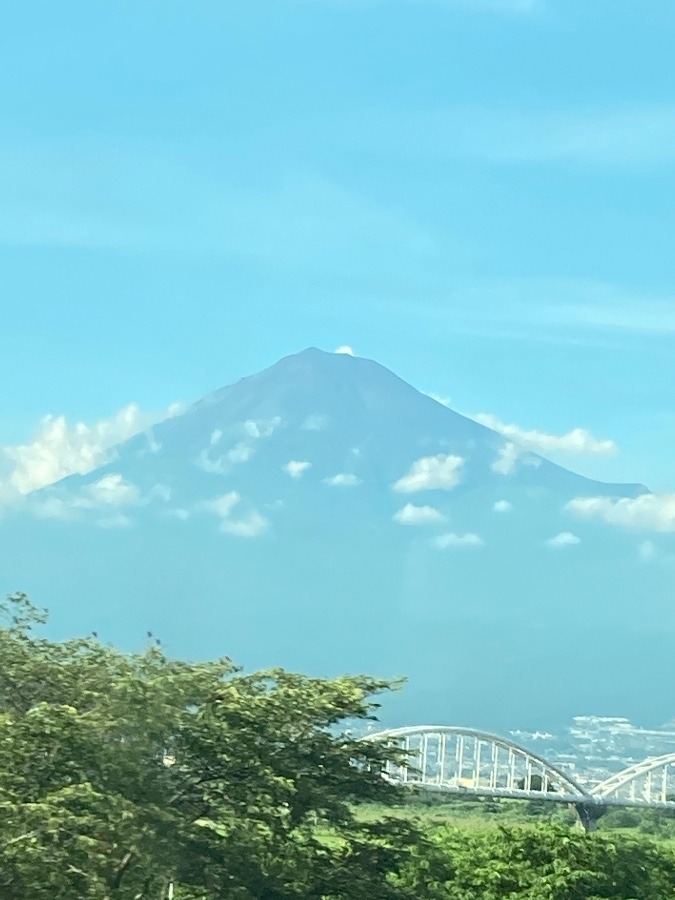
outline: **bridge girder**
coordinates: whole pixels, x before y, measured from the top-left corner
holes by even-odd
[[[593,788],[593,795],[606,802],[620,803],[629,800],[636,805],[657,805],[667,807],[675,807],[675,800],[667,799],[675,794],[675,753],[654,757],[650,757],[611,776]]]
[[[571,776],[535,753],[506,738],[484,731],[467,727],[427,725],[390,729],[368,736],[368,740],[390,741],[408,752],[412,758],[409,765],[388,765],[386,775],[393,781],[426,789],[468,796],[499,796],[517,799],[542,799],[573,803],[594,803],[596,799]]]
[[[502,797],[516,799],[539,799],[572,804],[579,808],[603,810],[610,806],[628,806],[675,808],[675,780],[675,753],[647,759],[614,775],[592,788],[583,787],[569,774],[537,754],[504,737],[480,730],[461,726],[423,725],[389,729],[370,735],[366,739],[392,742],[410,754],[410,763],[406,765],[389,764],[385,774],[391,781],[428,790],[467,796]]]

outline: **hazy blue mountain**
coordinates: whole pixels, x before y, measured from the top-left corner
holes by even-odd
[[[575,497],[639,497],[646,487],[592,482],[530,452],[507,446],[506,438],[436,402],[373,361],[309,349],[215,393],[116,448],[107,464],[84,476],[73,476],[30,497],[25,509],[0,521],[0,588],[23,589],[52,610],[52,631],[60,636],[97,630],[102,637],[131,648],[139,645],[148,629],[160,636],[170,652],[198,657],[228,654],[247,667],[282,665],[321,674],[355,671],[410,677],[409,687],[384,709],[387,721],[465,723],[496,728],[556,724],[585,711],[663,720],[673,715],[670,680],[675,639],[671,568],[645,564],[637,549],[642,536],[595,521],[580,521],[563,507]],[[555,550],[545,543],[560,532],[572,532],[580,542]]]

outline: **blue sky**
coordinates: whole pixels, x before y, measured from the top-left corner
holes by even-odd
[[[0,40],[0,245],[3,402],[0,406],[0,446],[27,441],[47,412],[92,423],[134,400],[146,411],[200,396],[310,344],[329,349],[345,343],[386,365],[420,388],[450,397],[455,408],[557,435],[579,426],[618,445],[619,453],[581,455],[565,463],[587,475],[644,482],[657,491],[675,490],[671,450],[675,433],[675,291],[671,243],[675,224],[675,118],[672,2],[614,0],[262,0],[241,3],[203,2],[24,2],[6,10]]]

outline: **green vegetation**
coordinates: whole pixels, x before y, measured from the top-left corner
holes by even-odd
[[[599,900],[604,897],[619,900],[671,900],[675,895],[675,857],[672,852],[646,839],[617,838],[597,835],[592,836],[560,826],[543,825],[537,828],[522,826],[501,826],[487,831],[471,831],[447,826],[437,828],[423,847],[416,851],[404,874],[403,882],[416,896],[436,900],[557,900]]]
[[[345,735],[345,723],[373,716],[376,696],[394,685],[362,676],[323,681],[278,670],[244,675],[228,659],[196,664],[168,659],[156,645],[139,654],[124,654],[92,638],[56,643],[34,634],[45,617],[21,594],[0,604],[4,622],[0,632],[0,896],[4,900],[161,900],[174,884],[176,900],[463,900],[500,898],[542,900],[664,900],[675,897],[675,853],[668,842],[622,830],[587,836],[572,828],[568,812],[555,806],[433,800],[402,793],[379,777],[385,761],[399,752]]]
[[[138,655],[124,655],[91,639],[55,643],[32,635],[42,618],[21,594],[2,605],[7,626],[0,631],[0,893],[1,900],[52,900],[56,898],[161,898],[172,880],[180,886],[177,897],[248,898],[399,897],[401,892],[388,879],[402,868],[408,846],[418,838],[414,826],[400,820],[364,822],[353,816],[351,803],[367,800],[385,802],[395,791],[378,776],[387,755],[381,747],[333,734],[332,727],[342,720],[369,716],[373,706],[369,698],[390,685],[366,677],[321,681],[276,670],[243,676],[228,660],[193,665],[169,659],[155,646]],[[334,839],[325,841],[317,831],[318,826]]]

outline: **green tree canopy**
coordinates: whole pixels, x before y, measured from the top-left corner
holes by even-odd
[[[137,654],[124,654],[93,639],[52,642],[34,631],[46,618],[21,594],[0,603],[0,822],[0,899],[10,900],[142,900],[167,897],[169,882],[176,885],[176,900],[496,900],[671,900],[675,895],[675,854],[667,845],[610,834],[589,836],[560,826],[501,827],[481,832],[446,827],[421,829],[405,818],[359,816],[359,804],[373,803],[381,810],[401,795],[380,776],[387,759],[400,760],[400,751],[349,736],[344,724],[374,716],[376,696],[393,685],[367,676],[322,680],[277,670],[245,675],[227,659],[193,664],[168,658],[157,645]]]
[[[540,824],[536,826],[504,826],[482,831],[469,831],[448,826],[435,829],[431,841],[422,843],[407,866],[402,880],[415,896],[429,900],[575,900],[672,900],[675,896],[675,852],[665,844],[660,845],[648,839],[634,839],[619,835],[591,835],[564,827]]]
[[[244,675],[227,659],[193,664],[170,659],[156,646],[129,656],[92,639],[53,642],[33,633],[44,618],[22,594],[2,603],[4,626],[0,631],[0,892],[2,900],[163,897],[170,880],[178,884],[177,897],[232,898],[389,898],[408,894],[390,883],[417,832],[403,821],[362,822],[353,814],[354,801],[390,800],[395,790],[380,777],[389,749],[347,736],[336,725],[373,716],[375,695],[392,685],[366,676],[321,680],[276,670]]]

